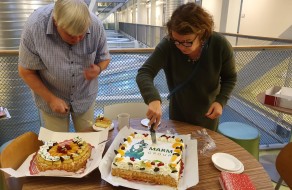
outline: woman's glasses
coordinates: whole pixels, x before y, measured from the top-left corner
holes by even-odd
[[[177,46],[182,45],[185,47],[191,47],[196,39],[197,39],[198,35],[194,38],[195,39],[189,42],[182,42],[172,39],[173,43]]]

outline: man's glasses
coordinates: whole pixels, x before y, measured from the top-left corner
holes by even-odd
[[[195,39],[189,42],[180,42],[176,40],[172,39],[173,43],[177,46],[182,45],[185,47],[191,47],[196,39],[197,39],[198,35],[194,38]]]

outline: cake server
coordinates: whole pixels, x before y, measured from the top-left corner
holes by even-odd
[[[150,132],[152,141],[152,143],[156,144],[156,133],[154,129],[155,123],[153,123],[150,128]]]

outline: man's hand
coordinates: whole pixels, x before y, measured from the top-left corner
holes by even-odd
[[[84,70],[84,76],[86,80],[91,80],[97,78],[98,76],[101,72],[101,67],[95,64],[91,64],[90,67]]]
[[[215,102],[213,103],[212,103],[208,111],[205,115],[207,117],[211,119],[215,119],[221,116],[222,114],[222,109],[223,109],[220,103],[216,102]]]
[[[59,98],[55,97],[56,98],[51,99],[48,103],[53,112],[59,113],[61,114],[65,114],[69,113],[70,109],[68,105],[67,105],[65,101]]]
[[[159,100],[155,100],[155,101],[150,102],[148,106],[148,110],[146,114],[147,117],[150,121],[148,125],[150,125],[154,123],[155,123],[154,129],[156,130],[158,127],[158,125],[160,122],[162,114],[161,106],[161,102]]]

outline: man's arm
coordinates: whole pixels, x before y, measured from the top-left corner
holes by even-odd
[[[108,66],[110,62],[109,58],[108,60],[103,61],[98,63],[97,65],[101,68],[101,71],[100,72],[106,69]]]
[[[20,77],[21,77],[24,81],[33,91],[44,99],[48,104],[52,110],[53,111],[58,113],[62,113],[64,114],[68,112],[69,111],[69,107],[64,100],[61,99],[55,96],[44,84],[40,78],[37,72],[38,71],[23,68],[22,66],[18,65],[18,69]]]

